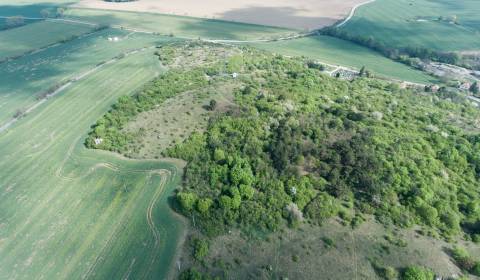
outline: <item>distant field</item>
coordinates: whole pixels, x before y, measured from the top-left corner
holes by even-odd
[[[131,28],[156,32],[195,39],[199,37],[203,38],[222,39],[232,39],[243,40],[264,38],[294,33],[295,31],[289,29],[263,26],[258,25],[237,23],[217,20],[202,19],[198,18],[156,14],[150,13],[123,12],[103,10],[83,9],[68,9],[67,16],[101,24],[119,25]]]
[[[93,68],[99,63],[111,59],[117,55],[130,50],[153,45],[166,40],[162,37],[117,30],[107,29],[82,38],[77,39],[18,59],[0,64],[0,125],[12,117],[17,110],[24,109],[34,103],[39,95],[58,83],[81,74]],[[111,42],[107,40],[108,36],[121,38],[118,42]]]
[[[39,49],[61,41],[66,40],[74,36],[78,36],[93,30],[93,26],[78,24],[44,21],[40,21],[16,28],[3,31],[0,31],[0,60],[10,57],[21,55],[27,52]]]
[[[65,92],[23,119],[8,131],[0,134],[0,171],[0,274],[1,279],[165,279],[172,264],[183,226],[168,207],[167,198],[179,181],[177,167],[171,163],[152,161],[136,161],[123,159],[113,154],[87,150],[83,146],[83,140],[89,128],[111,105],[119,96],[132,93],[153,77],[160,70],[158,62],[150,51],[129,56],[115,63],[107,65],[98,72],[78,82]]]
[[[375,39],[384,43],[388,46],[393,47],[420,46],[442,51],[480,50],[480,4],[478,0],[440,0],[436,1],[424,0],[379,0],[373,3],[363,6],[357,10],[355,16],[341,28],[354,35],[371,36]],[[453,24],[454,16],[459,24]],[[442,16],[443,20],[437,20]]]
[[[252,44],[253,46],[281,54],[296,56],[304,56],[319,60],[327,63],[340,65],[359,69],[363,66],[371,70],[376,74],[397,79],[423,83],[435,82],[435,78],[413,69],[403,64],[395,62],[385,57],[378,53],[350,42],[327,36],[314,36],[295,40],[266,43],[258,43]]]
[[[99,9],[117,10],[182,15],[204,18],[212,18],[249,23],[298,29],[302,30],[307,29],[316,29],[330,25],[347,16],[353,6],[365,0],[344,0],[340,1],[320,0],[304,0],[300,1],[292,0],[262,0],[264,1],[252,0],[226,1],[222,0],[206,0],[202,1],[194,0],[179,0],[175,1],[159,0],[145,0],[126,3],[118,3],[94,0],[81,0],[76,6]]]

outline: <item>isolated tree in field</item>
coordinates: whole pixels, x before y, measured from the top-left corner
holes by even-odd
[[[365,66],[362,66],[359,72],[359,76],[362,77],[365,75],[366,70]]]
[[[6,25],[9,27],[14,27],[19,26],[24,24],[24,17],[22,16],[11,16],[13,17],[8,17],[6,20]]]
[[[216,109],[217,105],[217,104],[216,100],[212,99],[211,101],[210,99],[209,105],[209,109],[210,111],[214,111]]]
[[[58,9],[57,7],[56,13],[56,17],[60,18],[64,16],[65,9],[60,7]]]
[[[474,82],[470,87],[469,89],[471,93],[472,92],[474,94],[478,94],[480,91],[479,86],[477,82]]]
[[[42,9],[40,12],[40,13],[43,18],[47,18],[50,17],[50,11],[47,9]]]

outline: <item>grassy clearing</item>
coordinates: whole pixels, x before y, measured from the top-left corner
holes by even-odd
[[[256,43],[251,45],[259,48],[282,54],[296,56],[304,56],[319,60],[327,63],[340,65],[359,69],[363,66],[380,75],[397,79],[423,83],[435,82],[434,78],[400,63],[391,60],[377,53],[366,48],[344,40],[326,36],[314,36],[295,40],[266,43]]]
[[[0,32],[0,60],[21,55],[25,53],[39,49],[83,34],[93,30],[92,26],[79,24],[44,21],[40,21],[20,27]]]
[[[165,40],[161,37],[118,30],[106,29],[85,37],[79,38],[57,46],[4,63],[0,65],[0,124],[4,123],[14,115],[17,110],[26,108],[35,102],[39,95],[55,85],[77,76],[93,68],[98,64],[114,57],[129,50],[155,45]],[[117,37],[121,39],[117,42],[109,42],[107,37]]]
[[[124,132],[133,133],[137,135],[132,143],[128,143],[130,147],[127,156],[135,158],[157,158],[162,157],[162,153],[166,148],[171,147],[176,143],[180,143],[187,138],[194,132],[203,132],[208,124],[208,120],[213,114],[227,110],[230,106],[234,105],[232,92],[236,85],[231,83],[218,85],[203,89],[183,93],[173,98],[168,99],[162,104],[153,110],[141,113],[124,128]],[[210,100],[215,100],[217,105],[214,110],[208,109]]]
[[[167,162],[126,160],[112,154],[84,149],[82,142],[91,124],[103,114],[119,96],[132,93],[153,77],[160,70],[158,62],[150,52],[144,51],[127,57],[117,62],[105,66],[96,73],[76,83],[61,95],[43,105],[0,136],[0,151],[2,158],[0,165],[0,274],[4,279],[125,279],[162,279],[166,277],[172,261],[182,226],[169,209],[167,202],[168,195],[179,179],[176,165]]]
[[[204,19],[169,15],[165,15],[145,13],[123,12],[104,10],[82,9],[69,9],[67,13],[68,17],[78,18],[102,24],[121,25],[126,27],[157,32],[164,34],[173,34],[177,36],[192,38],[232,39],[241,40],[255,39],[267,37],[278,36],[295,32],[289,29],[280,28],[215,20]]]
[[[237,231],[218,237],[212,241],[206,263],[215,264],[210,270],[222,275],[225,271],[236,279],[318,279],[318,275],[322,275],[322,279],[382,279],[375,270],[375,265],[388,266],[398,269],[414,264],[431,268],[439,275],[444,277],[461,274],[460,269],[455,265],[446,251],[453,246],[443,241],[419,235],[414,229],[402,230],[386,229],[381,225],[373,221],[369,221],[355,229],[341,225],[338,221],[330,220],[321,227],[313,226],[306,224],[294,229],[286,229],[265,237],[247,237]],[[191,249],[187,247],[182,253],[187,265],[192,263]],[[478,246],[462,244],[470,247],[472,251],[478,252]]]
[[[480,50],[480,21],[478,15],[480,11],[480,6],[476,0],[453,1],[405,0],[382,0],[359,8],[353,18],[342,28],[352,34],[368,37],[372,36],[375,40],[382,42],[389,47],[396,47],[419,46],[442,51]],[[458,24],[451,23],[455,16]],[[439,17],[444,17],[440,21]]]

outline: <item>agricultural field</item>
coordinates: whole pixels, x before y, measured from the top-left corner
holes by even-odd
[[[327,36],[314,36],[293,40],[271,42],[265,43],[256,43],[250,44],[256,47],[281,54],[293,56],[304,56],[327,63],[360,69],[363,65],[378,75],[397,79],[420,83],[431,83],[436,81],[435,78],[405,65],[391,60],[374,51],[347,41]]]
[[[207,39],[220,39],[247,40],[264,38],[279,37],[298,32],[291,29],[263,26],[259,25],[238,23],[218,20],[195,18],[182,16],[166,15],[150,13],[142,13],[85,9],[68,8],[66,15],[70,18],[79,19],[100,24],[118,25],[134,29],[156,32],[167,35],[173,35],[177,37],[182,37],[194,39],[200,38]]]
[[[318,0],[305,0],[301,1],[291,0],[282,0],[284,1],[270,0],[259,1],[253,0],[227,1],[211,0],[204,1],[188,0],[168,1],[146,0],[119,4],[119,3],[91,0],[81,0],[74,6],[98,9],[131,11],[142,12],[152,12],[164,14],[171,14],[223,20],[257,24],[269,26],[277,26],[302,30],[317,29],[326,26],[331,25],[347,16],[353,6],[364,1],[362,0],[346,0],[340,1]]]
[[[162,279],[166,277],[175,255],[178,240],[182,235],[183,224],[168,207],[167,199],[173,188],[178,184],[180,176],[179,166],[176,162],[142,161],[128,160],[113,154],[85,149],[82,141],[91,124],[108,109],[119,96],[133,93],[162,70],[152,51],[146,50],[126,57],[116,62],[104,66],[93,75],[81,79],[52,101],[44,104],[17,123],[14,127],[0,135],[2,160],[0,164],[0,239],[0,278],[5,279],[127,279]]]
[[[44,8],[54,13],[59,6],[66,9],[63,17],[28,21],[25,25],[0,32],[0,279],[204,279],[319,279],[408,279],[406,271],[418,268],[425,278],[466,276],[480,280],[480,110],[462,93],[441,87],[434,95],[424,84],[440,83],[438,79],[387,58],[368,48],[329,36],[285,37],[344,18],[352,6],[365,0],[327,1],[263,1],[258,8],[253,0],[211,5],[183,0],[162,6],[159,1],[145,0],[134,3],[106,3],[89,0],[53,0],[42,3],[31,0],[0,0],[0,29],[5,24],[1,17],[19,15],[38,18]],[[437,46],[438,50],[476,50],[480,24],[472,14],[473,0],[459,3],[447,0],[378,0],[359,9],[354,18],[340,29],[380,37],[387,44],[401,44],[400,39],[381,29],[381,25],[420,45],[442,44],[442,32],[454,32],[459,44]],[[340,65],[352,74],[350,79],[333,74]],[[415,24],[425,24],[424,37],[413,33]],[[109,10],[112,5],[124,5],[125,11]],[[421,83],[410,88],[400,81]],[[189,17],[183,15],[182,9],[190,8]]]
[[[74,23],[62,22],[40,21],[16,28],[7,30],[0,32],[0,61],[4,60],[11,57],[16,57],[29,52],[35,51],[54,44],[94,31],[94,26]]]
[[[14,60],[2,63],[0,69],[0,126],[13,116],[19,110],[25,110],[35,103],[43,94],[56,85],[60,85],[71,79],[89,72],[99,64],[112,59],[116,56],[126,52],[140,48],[152,46],[165,40],[164,38],[147,34],[135,33],[128,31],[109,29],[105,29],[83,37],[60,44],[42,51],[33,53]],[[114,42],[107,40],[111,38],[118,37],[118,41]]]
[[[351,34],[366,37],[372,36],[376,41],[384,43],[388,47],[422,47],[442,51],[465,51],[480,50],[480,20],[478,16],[480,12],[480,7],[477,0],[464,0],[460,1],[444,0],[440,1],[418,0],[379,0],[359,8],[352,19],[340,28]]]

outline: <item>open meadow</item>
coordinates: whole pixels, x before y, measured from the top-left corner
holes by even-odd
[[[419,0],[379,0],[359,8],[352,19],[346,24],[340,28],[353,35],[373,38],[389,47],[399,48],[400,47],[417,46],[442,51],[457,51],[480,50],[480,7],[477,0],[450,1],[446,0],[439,1]]]
[[[10,129],[0,134],[0,142],[2,158],[0,162],[0,233],[0,279],[137,279],[141,278],[160,279],[166,277],[175,254],[177,241],[181,236],[182,224],[168,207],[167,197],[179,181],[179,167],[173,163],[154,161],[139,161],[127,160],[113,154],[85,149],[82,142],[91,124],[108,109],[119,96],[133,93],[160,72],[162,68],[149,49],[105,65],[95,73],[78,81],[54,99],[42,105]]]

